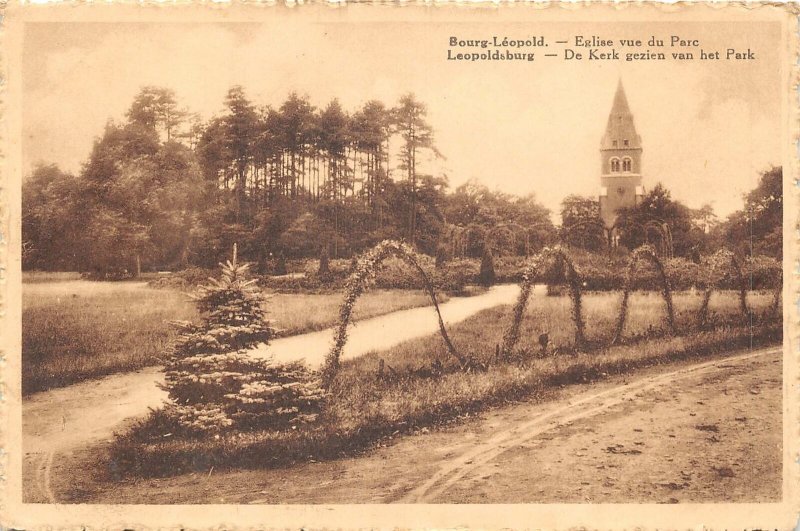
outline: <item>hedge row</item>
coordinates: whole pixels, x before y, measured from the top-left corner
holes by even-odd
[[[584,282],[583,289],[600,291],[619,290],[624,288],[628,256],[609,256],[586,253],[570,253]],[[704,287],[709,281],[710,268],[705,264],[698,264],[683,257],[663,260],[666,274],[673,290],[683,290]],[[774,289],[780,284],[782,264],[772,257],[757,256],[743,261],[741,267],[749,289],[754,290]],[[495,260],[496,273],[499,282],[520,282],[526,261],[525,257],[503,257]],[[633,278],[633,290],[657,290],[660,282],[655,268],[648,264],[644,264],[636,272]],[[739,289],[739,281],[736,275],[728,271],[716,286],[722,289]],[[539,283],[562,284],[564,279],[555,277],[548,272],[544,272],[535,280]]]
[[[293,261],[287,264],[288,276],[262,276],[259,281],[262,286],[283,292],[340,290],[344,288],[345,281],[352,269],[351,259],[330,260],[330,276],[321,279],[317,273],[319,260]],[[623,289],[628,255],[612,256],[579,252],[571,254],[584,283],[583,290],[606,291]],[[480,260],[469,258],[452,260],[436,267],[434,258],[422,255],[422,264],[437,290],[453,294],[462,293],[467,285],[479,283]],[[665,269],[673,290],[679,290],[703,287],[708,280],[709,267],[683,258],[664,260]],[[742,272],[752,290],[774,289],[781,281],[781,263],[770,257],[758,256],[742,261]],[[397,258],[385,260],[376,276],[375,286],[384,289],[418,289],[420,284],[417,272]],[[215,271],[198,268],[189,268],[151,281],[150,286],[177,289],[191,289],[205,282]],[[499,257],[494,260],[495,274],[498,283],[520,283],[528,258],[521,257]],[[635,290],[657,290],[658,278],[654,268],[644,264],[637,272],[633,280]],[[735,289],[739,287],[737,277],[727,273],[717,285],[722,289]],[[536,279],[536,283],[561,284],[564,279],[545,271]]]

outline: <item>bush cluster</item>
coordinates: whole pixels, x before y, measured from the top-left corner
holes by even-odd
[[[570,254],[582,278],[584,291],[611,291],[624,289],[628,257],[623,255],[608,255],[570,250]],[[682,257],[663,260],[664,268],[673,290],[684,290],[703,287],[707,280],[708,264],[698,264]],[[748,283],[748,289],[755,290],[775,289],[780,283],[781,264],[773,258],[764,256],[757,256],[746,260],[742,264],[742,272]],[[525,257],[505,257],[496,260],[496,268],[499,282],[517,282],[521,281],[526,261]],[[647,262],[635,271],[631,281],[633,290],[651,291],[659,289],[660,281],[656,268]],[[738,289],[740,286],[736,275],[726,274],[717,286],[721,289]],[[536,283],[558,283],[564,281],[548,276],[550,271],[543,271],[534,279]]]
[[[259,285],[280,292],[289,293],[302,291],[309,292],[340,290],[345,288],[348,276],[352,271],[352,260],[338,259],[328,261],[329,274],[319,275],[319,260],[309,260],[303,270],[304,276],[289,278],[277,278],[269,276],[260,277]],[[468,284],[474,284],[478,274],[478,261],[466,259],[450,261],[436,268],[434,258],[423,255],[417,255],[420,259],[420,264],[438,291],[453,294],[462,294]],[[371,281],[373,286],[380,289],[419,289],[420,285],[418,272],[402,260],[392,257],[384,261]]]
[[[319,275],[319,260],[287,260],[287,270],[291,273],[302,273],[303,276],[289,277],[261,276],[258,280],[260,286],[283,293],[332,291],[344,289],[347,277],[352,269],[351,259],[330,259],[328,263],[329,274]],[[608,255],[570,249],[570,253],[582,278],[584,291],[611,291],[624,289],[627,256]],[[423,267],[438,291],[454,294],[464,293],[466,285],[480,284],[480,258],[458,258],[436,264],[435,258],[419,254]],[[782,266],[776,259],[764,256],[756,256],[741,262],[742,273],[752,290],[774,289],[780,282]],[[708,264],[698,264],[685,258],[664,259],[665,270],[673,290],[683,290],[703,287],[708,271]],[[374,280],[375,287],[383,289],[419,289],[418,277],[411,267],[400,259],[390,258],[383,263]],[[186,290],[195,288],[216,274],[213,270],[193,267],[149,281],[152,287]],[[529,256],[501,256],[493,258],[496,283],[521,283]],[[632,280],[632,289],[648,291],[656,289],[659,281],[656,269],[647,263],[637,270]],[[725,274],[719,281],[719,289],[739,289],[739,282],[735,275]],[[535,279],[535,283],[561,284],[564,278],[549,277],[549,271],[544,271]],[[560,292],[554,287],[554,293]]]

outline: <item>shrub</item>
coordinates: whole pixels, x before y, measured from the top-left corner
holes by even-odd
[[[510,256],[495,257],[494,262],[497,283],[518,283],[522,281],[523,273],[529,258],[524,256],[518,256],[508,255]]]
[[[778,260],[774,258],[766,256],[757,255],[744,260],[741,268],[743,276],[747,279],[748,289],[754,290],[771,289],[775,289],[780,287],[782,282],[782,263]],[[722,287],[728,287],[724,281]]]
[[[435,263],[436,268],[443,267],[450,257],[448,251],[447,247],[443,245],[439,245],[436,250]]]
[[[477,269],[472,270],[467,261],[461,260],[450,261],[437,268],[433,258],[422,254],[415,254],[417,261],[437,290],[452,293],[462,293],[466,285],[475,281]],[[374,286],[381,289],[420,289],[420,274],[408,263],[397,257],[389,257],[382,262],[375,273]]]
[[[279,364],[271,360],[255,359],[245,351],[267,343],[275,332],[267,323],[262,294],[253,281],[245,278],[249,266],[237,264],[234,251],[234,260],[223,265],[221,278],[202,288],[196,302],[203,319],[200,324],[177,322],[181,332],[166,360],[166,389],[172,402],[165,407],[165,414],[188,432],[214,432],[226,429],[284,428],[293,423],[310,422],[316,418],[323,395],[317,377],[300,363]]]
[[[455,259],[445,263],[442,267],[430,272],[431,279],[437,289],[445,292],[461,294],[465,292],[465,287],[469,284],[475,284],[479,273],[479,266],[477,261],[470,259]]]
[[[190,267],[185,269],[167,274],[159,277],[148,282],[148,286],[159,289],[167,289],[192,290],[206,283],[211,277],[218,277],[218,273],[209,269],[197,267]]]
[[[702,281],[703,269],[700,265],[685,258],[678,257],[663,261],[664,269],[673,290],[685,290],[702,286]],[[650,275],[644,280],[651,288],[658,285],[655,273],[655,269],[649,268]],[[639,286],[643,285],[640,277]]]
[[[493,361],[486,372],[453,370],[448,366],[435,378],[410,370],[441,348],[438,338],[420,338],[411,345],[398,346],[380,356],[398,372],[390,375],[375,372],[376,358],[373,354],[346,363],[329,396],[324,417],[315,425],[279,433],[257,431],[245,434],[221,434],[219,439],[191,440],[148,436],[156,430],[163,430],[163,419],[151,417],[147,425],[117,440],[112,448],[112,461],[115,469],[145,477],[171,475],[223,467],[271,468],[311,459],[333,459],[355,454],[386,436],[395,437],[399,434],[463,418],[466,413],[478,412],[532,396],[545,396],[562,386],[602,379],[610,374],[626,374],[638,368],[684,360],[692,360],[737,349],[779,343],[782,329],[778,321],[753,326],[723,326],[687,336],[671,337],[652,337],[646,342],[638,342],[563,356],[538,358],[522,351],[528,358]],[[496,336],[509,308],[494,308],[457,326],[459,335],[469,336],[484,359],[493,359]]]

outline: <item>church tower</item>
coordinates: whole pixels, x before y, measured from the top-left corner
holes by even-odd
[[[601,218],[607,230],[611,231],[616,221],[618,208],[635,206],[640,200],[643,194],[641,163],[642,152],[641,137],[637,134],[622,83],[620,78],[608,120],[606,130],[601,142],[600,152],[601,156],[601,188],[599,202]]]

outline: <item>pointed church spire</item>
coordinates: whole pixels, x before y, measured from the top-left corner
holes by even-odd
[[[620,77],[618,83],[611,110],[608,119],[606,131],[601,144],[601,149],[618,149],[620,148],[641,149],[641,141],[636,131],[633,119],[622,82]]]
[[[622,81],[620,76],[618,83],[610,115],[631,115],[630,110]]]

